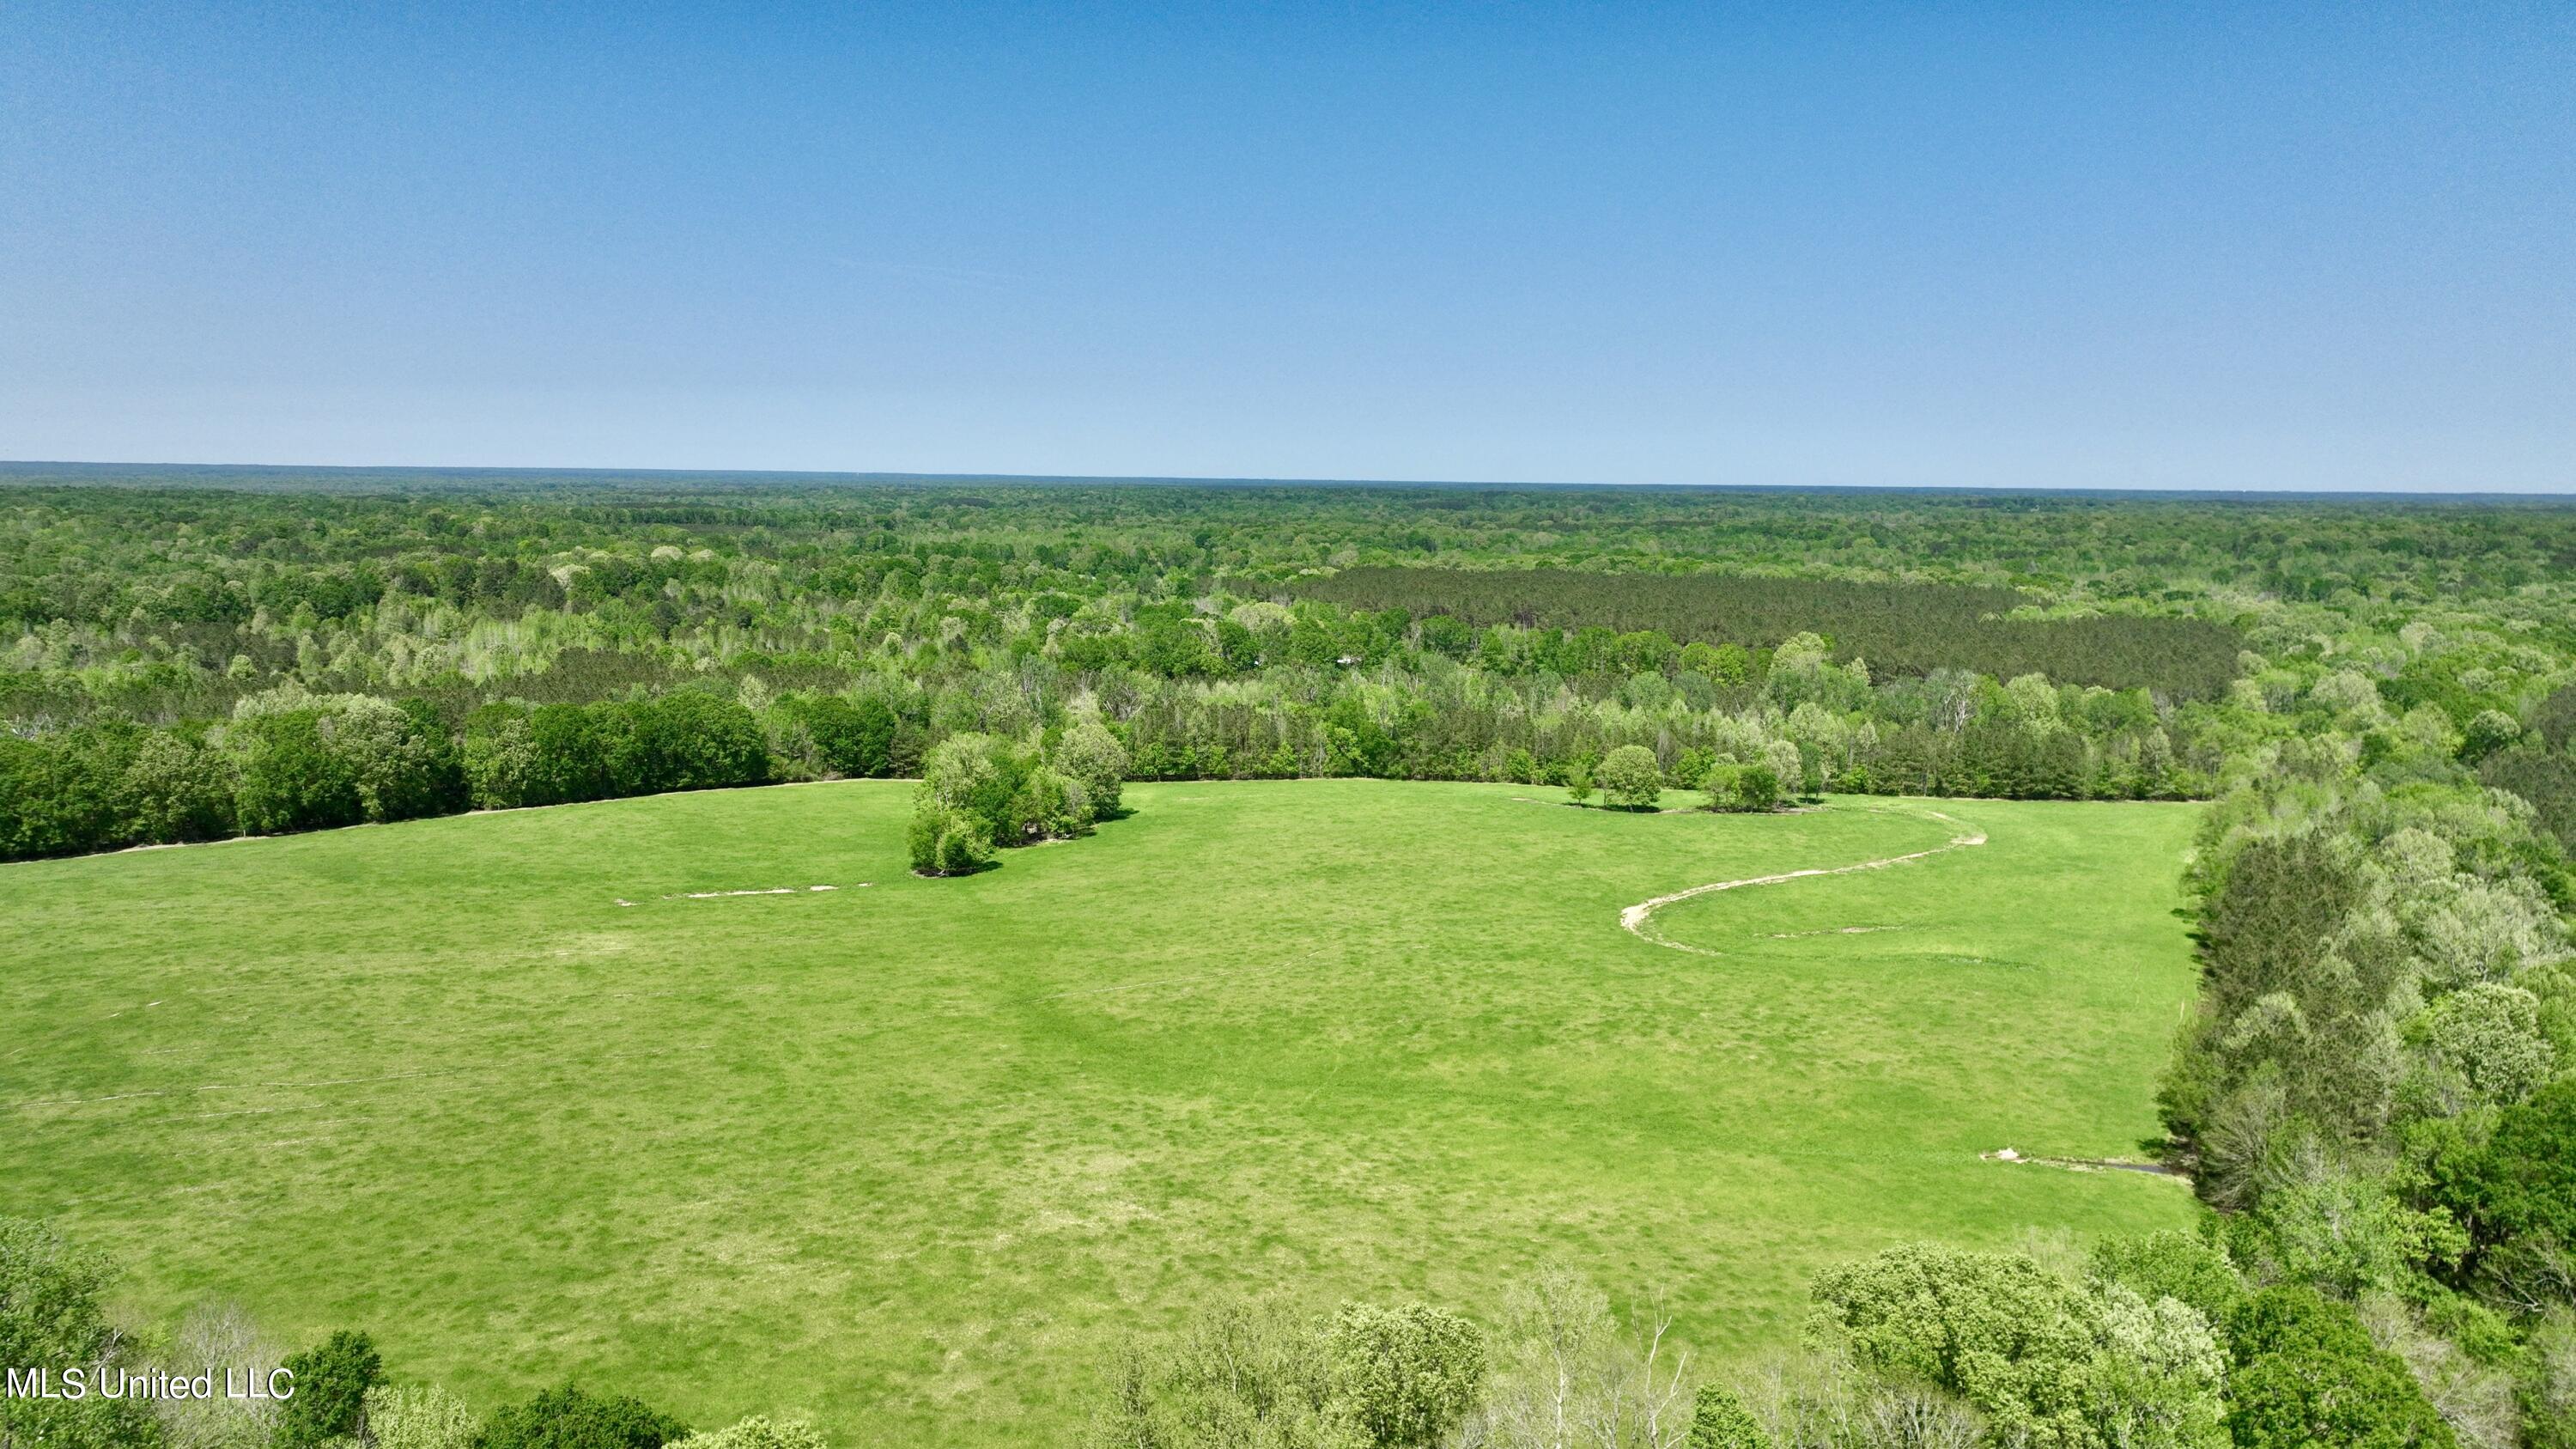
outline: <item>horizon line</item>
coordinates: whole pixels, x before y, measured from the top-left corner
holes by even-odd
[[[321,475],[448,478],[580,478],[594,480],[753,480],[877,486],[1126,486],[1228,488],[1317,488],[1512,491],[1623,491],[1680,493],[1805,493],[2076,497],[2193,500],[2372,500],[2464,503],[2508,501],[2576,503],[2576,487],[2442,490],[2218,487],[2167,488],[2070,484],[1722,483],[1261,476],[1233,475],[959,472],[572,465],[351,464],[0,459],[0,485],[28,486],[25,475],[50,470],[135,477],[148,474]]]

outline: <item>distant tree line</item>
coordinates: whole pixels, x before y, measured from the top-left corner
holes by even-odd
[[[1864,661],[1837,664],[1824,640],[1803,634],[1759,655],[1738,684],[1687,667],[1693,646],[1590,697],[1552,676],[1518,679],[1434,664],[1361,670],[1283,666],[1245,680],[1163,679],[1117,669],[1082,679],[1035,666],[925,681],[894,672],[866,675],[838,692],[769,689],[761,675],[691,681],[665,693],[579,704],[314,694],[295,683],[236,701],[232,719],[156,729],[114,719],[0,743],[0,858],[19,858],[783,780],[918,776],[940,741],[977,734],[1035,753],[1081,718],[1105,733],[1132,779],[1352,776],[1586,785],[1624,747],[1650,754],[1666,789],[1705,790],[1714,771],[1743,782],[1759,766],[1782,795],[1834,792],[2051,799],[2187,798],[2211,794],[2241,762],[2264,759],[2282,738],[2326,728],[2364,704],[2379,721],[2356,737],[2364,754],[2451,759],[2533,803],[2544,831],[2564,840],[2576,759],[2550,741],[2564,692],[2536,705],[2532,727],[2473,698],[2464,730],[2433,704],[2397,714],[2381,684],[2348,671],[2314,676],[2312,685],[2247,680],[2223,702],[2175,709],[2146,692],[2060,686],[2034,674],[2003,682],[1950,670],[1875,681]],[[1265,603],[1242,609],[1258,639],[1275,637],[1286,611]]]
[[[942,740],[975,733],[1032,751],[1079,714],[1102,721],[1140,778],[1370,777],[1575,783],[1629,745],[1651,752],[1671,788],[1766,764],[1785,794],[1832,790],[2054,798],[2202,797],[2223,788],[2275,744],[2365,694],[2389,715],[2366,752],[2440,734],[2564,835],[2571,791],[2565,752],[2529,713],[2576,661],[2576,509],[1572,490],[864,485],[786,488],[715,476],[602,483],[510,475],[348,474],[67,469],[11,465],[0,522],[0,855],[16,857],[775,779],[917,775]]]
[[[759,676],[687,683],[666,693],[588,703],[462,702],[311,692],[294,683],[236,701],[230,719],[157,728],[114,719],[0,742],[0,858],[28,858],[528,806],[788,780],[920,776],[949,742],[968,737],[995,781],[1079,780],[1096,800],[1107,781],[1096,760],[1115,757],[1123,779],[1341,776],[1568,784],[1594,779],[1612,756],[1651,766],[1666,788],[1694,790],[1757,766],[1780,794],[1840,792],[2083,799],[2175,798],[2205,793],[2226,759],[2214,741],[2178,749],[2167,730],[2194,726],[2144,692],[2058,687],[2035,675],[2004,683],[1950,671],[1873,683],[1864,664],[1834,665],[1821,639],[1804,634],[1763,655],[1760,672],[1725,688],[1693,670],[1639,672],[1596,700],[1545,679],[1512,682],[1454,669],[1357,671],[1287,667],[1248,681],[1167,680],[1114,671],[1084,683],[1041,670],[985,673],[935,686],[888,672],[839,691],[771,692]],[[1083,773],[1034,776],[1013,761],[1036,761],[1079,724],[1089,753]],[[1028,812],[977,807],[1001,845]]]
[[[0,469],[0,720],[33,734],[111,714],[148,725],[223,718],[237,700],[294,680],[315,692],[430,698],[446,713],[501,698],[588,703],[659,692],[713,671],[829,693],[891,666],[915,679],[1019,664],[1036,654],[1080,674],[1115,667],[1165,679],[1238,676],[1285,663],[1378,667],[1403,648],[1586,684],[1654,668],[1602,640],[1660,632],[1672,647],[1732,645],[1749,655],[1803,630],[1868,661],[1879,678],[1941,669],[2208,697],[2236,673],[2235,642],[2277,661],[2345,631],[2337,622],[2473,603],[2524,625],[2527,642],[2565,649],[2564,577],[2576,565],[2576,509],[1641,491],[889,486],[764,488],[718,478],[561,488],[562,479]],[[1302,607],[1283,647],[1253,651],[1224,617],[1240,601],[1320,604],[1339,595],[1400,588],[1405,597],[1351,608]],[[2465,657],[2411,671],[2406,684],[2493,697],[2493,666]]]
[[[291,689],[244,701],[236,718],[210,726],[151,729],[123,723],[96,724],[33,740],[0,737],[0,857],[23,858],[410,819],[462,811],[764,783],[774,774],[761,722],[739,703],[696,692],[588,705],[486,705],[455,729],[421,700],[398,703],[367,695],[315,696]]]

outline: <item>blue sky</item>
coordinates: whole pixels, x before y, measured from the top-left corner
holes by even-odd
[[[0,457],[1706,483],[2576,490],[2576,6],[1392,7],[132,7],[11,2],[0,14]]]

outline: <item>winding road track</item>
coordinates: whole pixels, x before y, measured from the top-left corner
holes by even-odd
[[[1669,939],[1656,929],[1653,922],[1654,913],[1666,906],[1707,894],[1739,888],[1779,884],[1801,879],[1882,869],[1963,848],[1981,846],[1988,842],[1986,834],[1938,811],[1924,811],[1920,814],[1960,829],[1947,844],[1920,851],[1837,867],[1806,869],[1765,876],[1713,882],[1654,898],[1623,908],[1620,921],[1623,928],[1652,944],[1695,954],[1719,956],[1726,953]]]

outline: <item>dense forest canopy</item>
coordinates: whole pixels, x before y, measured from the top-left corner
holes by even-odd
[[[583,621],[535,640],[491,638],[454,662],[465,679],[517,676],[583,648],[765,665],[781,654],[841,654],[919,620],[881,608],[899,599],[989,635],[987,616],[1018,604],[1091,630],[1107,602],[1131,625],[1137,605],[1199,600],[1221,586],[1240,598],[1311,599],[1492,622],[1548,621],[1763,647],[1812,630],[1885,670],[1920,672],[1899,658],[1927,609],[1954,628],[2099,615],[2252,627],[2305,602],[2385,623],[2403,611],[2470,599],[2565,648],[2576,625],[2542,602],[2576,564],[2576,513],[2558,506],[1839,493],[1056,485],[667,486],[651,475],[554,491],[479,475],[406,475],[405,493],[41,486],[24,466],[0,503],[0,625],[18,633],[8,707],[25,718],[64,667],[88,671],[83,687],[204,691],[140,707],[218,712],[232,689],[202,673],[266,679],[311,667],[288,654],[399,609],[514,625],[534,611]],[[2196,689],[2216,673],[2214,633],[2162,624],[2151,637],[2176,640]],[[1932,593],[1819,592],[1825,582],[1954,584]],[[1481,589],[1454,566],[1548,570]],[[1436,562],[1450,567],[1401,589],[1382,568]],[[1559,571],[1598,577],[1596,595],[1573,596]],[[1693,575],[1687,586],[1629,576]]]
[[[0,495],[0,765],[17,785],[0,853],[20,855],[698,785],[918,770],[931,747],[956,734],[1033,739],[1097,718],[1141,777],[1365,775],[1569,781],[1629,745],[1693,788],[1717,765],[1770,763],[1792,788],[2086,798],[2210,795],[2265,743],[2298,734],[2356,686],[2387,707],[2392,740],[2537,710],[2576,653],[2576,509],[2544,503],[1629,489],[813,479],[734,475],[12,467]],[[2540,803],[2563,797],[2552,752],[2480,751]]]

